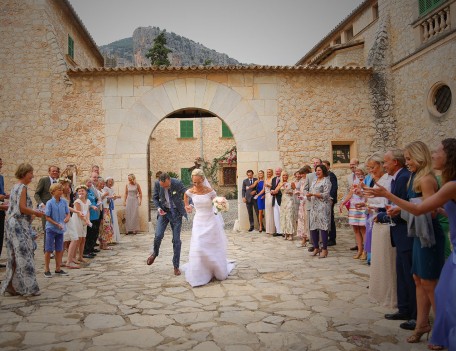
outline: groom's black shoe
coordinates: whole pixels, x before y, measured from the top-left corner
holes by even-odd
[[[174,275],[178,276],[181,275],[181,270],[180,272],[179,268],[174,267]]]
[[[153,264],[156,257],[154,254],[153,254],[149,256],[147,260],[147,265],[151,265]]]
[[[254,230],[254,227],[250,227],[248,231],[251,232]]]
[[[390,314],[385,314],[385,319],[392,320],[406,320],[406,321],[410,320],[410,315],[405,313],[397,312],[396,313]]]

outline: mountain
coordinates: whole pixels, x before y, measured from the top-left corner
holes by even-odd
[[[135,29],[132,37],[119,40],[99,48],[105,59],[105,66],[110,67],[143,66],[150,66],[150,60],[144,56],[152,46],[154,40],[161,31],[160,27],[139,27]],[[173,66],[181,66],[200,65],[207,64],[224,66],[229,65],[237,65],[242,64],[227,55],[208,48],[203,45],[185,37],[176,34],[172,32],[165,32],[165,37],[167,41],[167,47],[173,51],[167,56]]]

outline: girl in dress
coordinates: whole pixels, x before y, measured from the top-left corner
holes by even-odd
[[[142,201],[142,194],[141,187],[137,184],[135,174],[128,174],[128,183],[125,188],[125,200],[124,204],[126,208],[125,215],[126,220],[125,225],[126,234],[132,233],[135,234],[140,230],[139,207]]]
[[[219,220],[220,213],[216,214],[214,213],[212,201],[216,196],[215,191],[209,187],[202,170],[195,168],[192,172],[192,177],[193,187],[184,193],[184,200],[185,208],[188,213],[192,212],[193,207],[189,205],[189,199],[192,199],[196,213],[193,219],[192,234],[191,238],[188,264],[185,265],[181,268],[184,270],[186,279],[192,287],[204,285],[208,283],[214,278],[218,280],[225,280],[235,265],[227,262],[227,241],[223,227],[223,221]]]
[[[34,260],[34,255],[31,223],[35,216],[42,217],[45,213],[33,209],[31,200],[27,192],[27,185],[33,180],[33,167],[29,164],[19,164],[14,176],[20,181],[11,189],[10,202],[7,212],[7,219],[5,224],[6,234],[7,263],[6,268],[6,276],[2,283],[0,291],[0,296],[6,292],[12,295],[30,295],[35,296],[40,295],[39,287],[36,278]]]
[[[74,220],[70,220],[67,224],[65,233],[64,234],[64,241],[67,248],[67,258],[65,266],[71,269],[76,269],[80,268],[79,263],[76,259],[76,251],[78,247],[79,241],[78,233],[73,226]],[[63,186],[63,198],[67,200],[69,205],[70,212],[77,217],[81,213],[74,208],[74,197],[73,193],[71,189],[71,180],[67,178],[60,178],[59,181]]]
[[[112,238],[111,243],[116,243],[120,242],[120,231],[117,217],[117,213],[115,207],[115,203],[114,205],[115,200],[121,198],[121,196],[116,194],[113,188],[114,183],[114,179],[111,177],[106,177],[106,185],[103,192],[107,192],[106,198],[108,203],[108,209],[109,207],[112,228],[113,234]]]
[[[355,234],[355,239],[357,244],[358,250],[357,254],[352,257],[355,259],[367,260],[367,253],[364,251],[363,246],[366,230],[366,207],[361,207],[357,208],[357,204],[364,202],[364,198],[361,192],[362,185],[365,177],[366,172],[363,165],[359,165],[355,170],[355,174],[358,180],[358,182],[352,185],[349,192],[341,202],[339,208],[340,214],[348,202],[349,204],[349,213],[348,217],[349,223],[352,227]]]
[[[78,261],[85,263],[87,262],[83,257],[84,246],[87,233],[87,226],[91,225],[90,220],[90,216],[89,207],[91,206],[91,202],[87,198],[87,193],[88,189],[86,185],[79,185],[75,190],[78,195],[78,199],[74,201],[74,209],[77,211],[74,211],[71,219],[72,223],[71,225],[78,234],[79,240],[79,244]]]

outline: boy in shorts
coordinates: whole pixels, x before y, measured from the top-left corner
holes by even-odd
[[[51,254],[55,249],[55,259],[56,265],[55,274],[62,275],[68,275],[65,271],[61,270],[61,266],[63,253],[63,235],[65,231],[66,224],[70,218],[70,213],[68,203],[65,199],[62,198],[63,192],[63,186],[59,183],[51,184],[50,191],[52,198],[46,204],[45,212],[46,220],[45,231],[46,229],[45,256],[45,270],[44,275],[47,279],[52,277],[50,270],[50,262]]]

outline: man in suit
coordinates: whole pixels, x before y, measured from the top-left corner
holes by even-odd
[[[273,211],[274,223],[276,230],[273,234],[274,237],[278,236],[282,236],[280,222],[280,209],[282,194],[279,189],[276,189],[278,185],[281,181],[282,168],[279,167],[275,169],[275,176],[271,182],[270,194],[272,195],[272,201]]]
[[[256,188],[255,181],[258,179],[253,177],[253,171],[249,169],[246,173],[248,178],[243,180],[242,187],[242,197],[243,201],[246,205],[248,213],[250,226],[248,231],[250,232],[254,230],[254,220],[253,211],[254,209],[258,220],[258,208],[257,201],[255,197],[256,193]]]
[[[49,191],[51,184],[57,183],[60,175],[60,168],[56,166],[52,165],[48,167],[48,176],[43,177],[40,179],[36,188],[34,197],[36,201],[37,205],[40,209],[40,210],[44,211],[46,204],[46,202],[52,198],[52,196]],[[42,216],[42,221],[44,236],[43,234],[45,244],[46,240],[46,232],[45,228],[46,222],[46,216]]]
[[[316,167],[317,166],[322,164],[322,160],[319,158],[312,158],[312,163],[314,168],[314,172],[307,174],[306,178],[306,182],[304,188],[306,192],[309,192],[311,186],[313,182],[316,177],[315,169]],[[309,218],[309,233],[310,231],[310,206],[306,206],[307,214],[307,218]],[[308,249],[309,253],[310,252],[314,251],[314,248],[311,244]]]
[[[1,256],[4,238],[5,218],[5,210],[0,209],[0,256]],[[9,199],[9,195],[5,194],[4,179],[3,177],[0,173],[0,201],[3,201]],[[0,171],[1,171],[3,164],[1,157],[0,160]],[[3,264],[0,264],[0,268],[4,268],[7,267]]]
[[[330,162],[326,160],[321,162],[326,166],[328,170],[328,174],[331,184],[330,196],[331,198],[331,225],[329,234],[328,239],[328,246],[332,246],[336,245],[336,228],[334,216],[334,209],[335,205],[337,202],[337,198],[338,182],[337,177],[334,173],[330,171]]]
[[[187,189],[180,180],[172,178],[166,173],[162,173],[156,182],[154,187],[153,202],[157,210],[157,221],[154,242],[151,248],[151,254],[147,260],[147,265],[152,265],[159,253],[160,246],[168,223],[170,224],[172,231],[173,252],[174,252],[172,261],[175,275],[181,275],[179,268],[181,248],[181,241],[180,237],[182,224],[182,217],[187,215],[183,200],[183,196]]]
[[[397,298],[398,304],[398,312],[391,314],[386,314],[385,318],[391,320],[407,320],[399,326],[408,330],[414,330],[416,323],[416,288],[411,271],[412,261],[412,257],[413,237],[408,237],[407,222],[400,217],[400,208],[394,208],[391,213],[393,221],[396,225],[390,227],[392,246],[396,248]],[[402,150],[398,149],[391,149],[384,156],[384,167],[388,174],[392,176],[391,191],[392,193],[402,199],[407,199],[407,184],[410,177],[410,173],[405,167],[405,161]],[[382,223],[389,222],[385,217],[388,213],[382,212],[377,215],[378,221]]]

